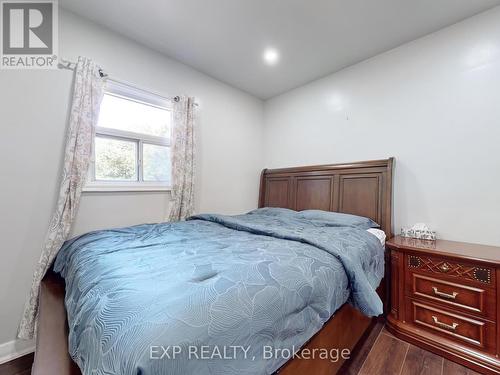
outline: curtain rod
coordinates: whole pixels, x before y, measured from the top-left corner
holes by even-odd
[[[99,69],[99,73],[101,77],[113,82],[127,86],[134,89],[149,93],[162,98],[163,99],[178,102],[181,98],[178,96],[168,97],[164,97],[164,96],[148,90],[146,90],[131,83],[126,81],[115,79],[111,77],[105,72],[101,69]],[[70,70],[75,70],[77,64],[74,62],[66,59],[61,58],[57,67]],[[199,105],[195,101],[194,106],[198,107]]]

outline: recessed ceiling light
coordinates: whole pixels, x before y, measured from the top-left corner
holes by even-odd
[[[276,65],[279,61],[279,57],[280,59],[279,53],[276,49],[272,48],[268,48],[264,51],[263,55],[263,59],[266,64],[271,66]]]

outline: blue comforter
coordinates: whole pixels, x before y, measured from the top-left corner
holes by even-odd
[[[66,303],[69,325],[69,351],[84,375],[97,374],[141,375],[180,374],[271,374],[290,358],[275,352],[270,359],[269,348],[296,350],[318,331],[340,306],[350,298],[352,303],[365,314],[373,316],[382,313],[382,304],[375,291],[383,275],[383,248],[378,239],[364,229],[350,226],[332,226],[291,215],[271,215],[257,211],[249,214],[236,216],[198,215],[185,222],[142,225],[120,229],[97,231],[76,238],[65,243],[54,264],[54,270],[64,277],[66,284]]]

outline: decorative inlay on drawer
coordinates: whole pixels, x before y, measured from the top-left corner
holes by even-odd
[[[481,282],[487,284],[491,284],[492,273],[492,269],[461,264],[456,262],[433,258],[410,255],[408,255],[408,267],[412,269],[417,269],[429,272],[443,274],[454,277]]]

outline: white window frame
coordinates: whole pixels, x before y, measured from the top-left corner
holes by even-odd
[[[171,147],[171,136],[168,138],[115,129],[96,126],[94,130],[92,146],[92,152],[87,183],[83,190],[85,192],[138,192],[171,191],[171,185],[167,182],[156,182],[142,181],[143,175],[143,145],[148,144]],[[135,142],[137,146],[137,164],[136,168],[138,176],[138,181],[104,181],[95,179],[95,138],[99,136],[102,137],[118,139]],[[109,80],[106,82],[105,93],[111,95],[134,101],[143,104],[167,110],[172,112],[172,101],[159,95],[140,89],[114,81]]]

